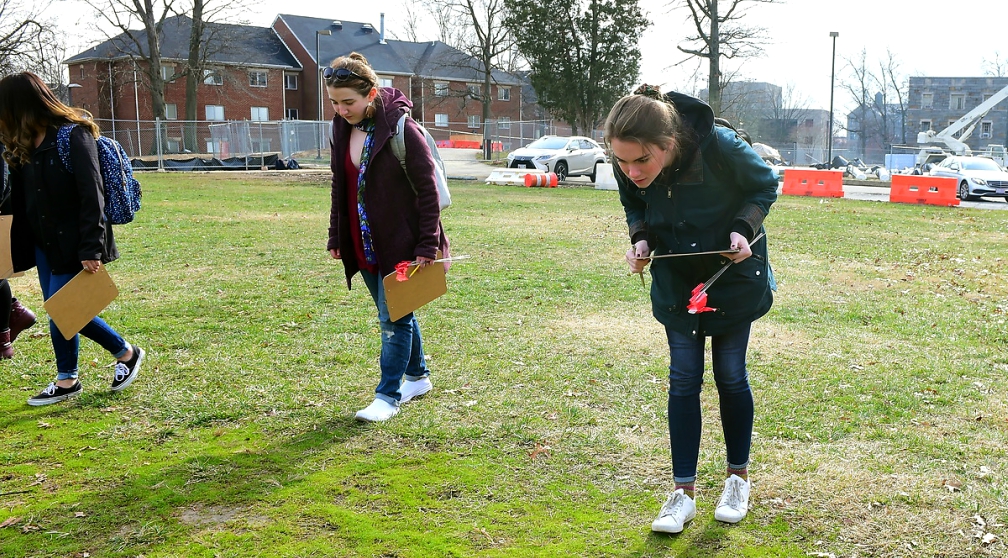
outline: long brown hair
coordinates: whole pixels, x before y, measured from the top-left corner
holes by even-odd
[[[636,142],[644,148],[650,145],[664,148],[673,143],[678,154],[683,153],[683,148],[691,143],[688,132],[684,127],[682,119],[676,107],[665,99],[658,88],[644,84],[632,94],[625,96],[616,102],[610,111],[604,125],[604,141],[608,147],[613,139]]]
[[[64,124],[77,124],[85,128],[96,138],[101,134],[99,128],[93,121],[89,112],[79,109],[74,109],[62,103],[40,77],[29,71],[4,77],[0,82],[0,139],[6,147],[3,157],[11,166],[19,167],[29,162],[31,153],[35,147],[35,137],[50,126],[56,126]]]

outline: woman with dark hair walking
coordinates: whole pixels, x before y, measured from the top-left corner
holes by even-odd
[[[59,100],[38,76],[26,71],[0,79],[0,141],[7,148],[3,156],[9,167],[13,217],[11,247],[15,270],[37,267],[42,294],[46,300],[82,270],[92,273],[119,257],[111,225],[105,218],[103,181],[100,172],[96,140],[100,131],[88,113],[69,108]],[[50,319],[50,338],[54,349],[57,371],[56,380],[27,401],[32,406],[48,405],[79,396],[82,392],[78,368],[79,334],[67,341]],[[117,360],[111,385],[113,392],[125,389],[136,379],[144,354],[144,350],[127,342],[100,317],[95,317],[79,332],[110,352]],[[57,134],[61,127],[73,125],[69,135],[69,155],[74,171],[70,172],[60,159],[57,147]]]

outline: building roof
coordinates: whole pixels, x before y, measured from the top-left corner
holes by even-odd
[[[379,75],[415,75],[423,78],[473,82],[482,82],[482,74],[475,60],[470,56],[440,41],[418,42],[383,39],[383,30],[369,23],[347,21],[287,14],[281,14],[276,17],[287,26],[304,49],[314,59],[318,48],[317,56],[323,66],[333,59],[354,52],[362,54]],[[495,83],[517,85],[521,83],[519,79],[505,72],[495,71],[491,75]],[[329,31],[331,35],[316,35],[320,31]]]
[[[302,66],[280,38],[271,28],[235,24],[207,23],[203,35],[203,43],[208,63],[215,64],[237,65],[249,67],[276,67],[301,70]],[[66,60],[65,65],[87,61],[118,59],[147,55],[146,42],[147,33],[143,30],[132,31],[140,45],[140,49],[124,32]],[[189,38],[192,21],[188,16],[175,16],[165,19],[161,44],[161,56],[163,61],[184,61],[188,60]]]

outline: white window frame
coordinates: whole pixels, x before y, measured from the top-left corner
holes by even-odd
[[[433,93],[435,97],[448,97],[450,89],[448,82],[439,81],[435,81],[433,84]]]
[[[963,131],[964,130],[960,130],[953,133],[952,137],[957,139],[962,135]],[[948,126],[951,126],[956,123],[957,120],[949,120],[948,122]]]
[[[173,103],[167,103],[165,106],[165,116],[166,120],[178,120],[177,104]]]
[[[223,105],[216,105],[206,104],[205,109],[206,120],[211,121],[221,121],[225,120],[225,109]]]
[[[966,93],[955,93],[950,95],[949,102],[949,110],[965,110],[966,102]]]
[[[980,128],[979,135],[980,139],[990,139],[992,136],[993,122],[988,120],[989,121],[982,121],[980,124]]]
[[[216,86],[223,86],[223,74],[218,70],[205,69],[204,72],[204,78],[203,82],[205,85]]]
[[[933,104],[934,96],[932,92],[922,92],[921,104],[922,108],[927,109],[933,108]]]
[[[511,86],[498,86],[498,101],[511,101]]]
[[[248,70],[249,82],[249,87],[258,87],[263,88],[268,86],[268,72],[263,70]]]
[[[480,128],[480,115],[469,115],[467,118],[467,122],[468,128],[476,129]]]
[[[511,122],[510,117],[500,117],[498,121],[498,129],[503,130],[510,130],[510,124]]]
[[[269,112],[268,107],[258,106],[250,107],[251,121],[262,122],[269,121]]]
[[[435,114],[435,127],[448,127],[449,125],[448,114]]]
[[[298,90],[298,76],[295,74],[285,74],[284,76],[285,90]]]
[[[285,118],[288,120],[299,120],[299,113],[298,109],[294,108],[287,108],[285,112]]]
[[[161,76],[163,81],[167,83],[174,82],[175,70],[174,65],[170,64],[161,64]]]
[[[469,83],[467,86],[467,95],[474,99],[478,99],[482,97],[481,92],[481,84],[477,84]]]
[[[378,82],[379,80],[379,87],[389,87],[389,88],[393,87],[393,78],[379,77]]]
[[[919,131],[924,132],[928,131],[932,129],[932,121],[928,119],[924,119],[919,121]]]

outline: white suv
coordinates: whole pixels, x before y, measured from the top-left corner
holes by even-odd
[[[606,150],[592,139],[580,136],[543,136],[526,146],[509,153],[507,160],[509,168],[522,168],[537,169],[546,172],[554,172],[561,181],[571,176],[588,176],[593,183],[596,177],[595,172],[596,163],[606,163]]]

